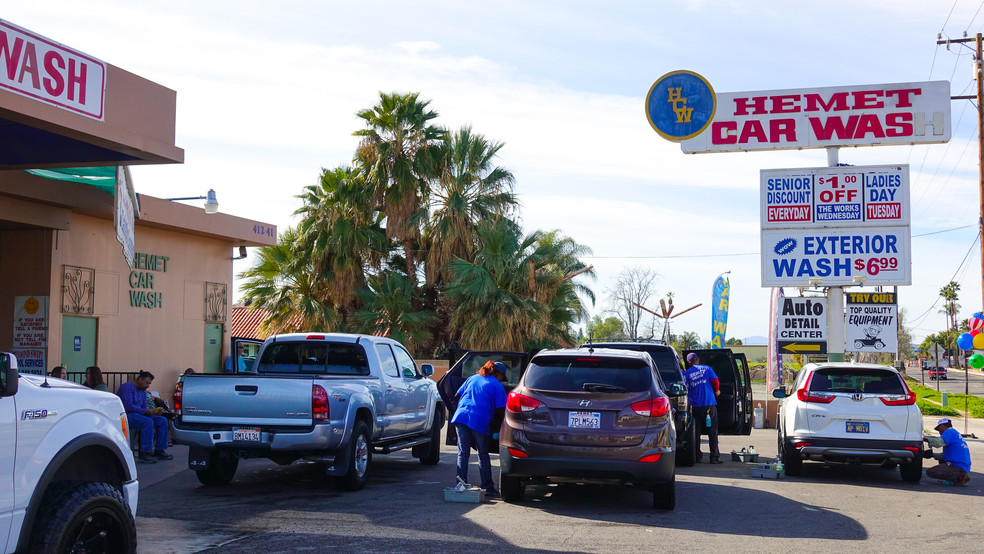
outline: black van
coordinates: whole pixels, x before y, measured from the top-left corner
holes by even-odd
[[[753,402],[749,368],[745,355],[741,353],[734,353],[730,348],[715,349],[687,350],[683,352],[684,360],[690,352],[696,353],[701,364],[710,366],[720,380],[720,394],[717,399],[717,406],[720,434],[749,435],[753,426]]]
[[[686,387],[681,360],[674,348],[662,341],[655,340],[643,341],[617,340],[606,340],[604,341],[590,341],[581,345],[581,348],[609,348],[647,352],[655,363],[665,390],[674,383],[679,383]],[[686,395],[670,398],[675,414],[675,427],[677,434],[676,457],[676,465],[683,467],[693,466],[696,462],[696,427]]]

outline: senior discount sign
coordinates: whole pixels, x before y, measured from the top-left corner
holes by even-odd
[[[728,93],[717,93],[715,114],[708,128],[699,135],[681,142],[681,148],[686,153],[815,148],[838,146],[864,146],[947,142],[951,135],[950,110],[950,87],[947,81],[923,82]]]
[[[761,201],[761,228],[857,226],[883,226],[910,225],[909,188],[909,169],[907,165],[886,165],[882,166],[854,166],[796,169],[762,170],[760,191]]]
[[[810,278],[822,278],[822,286],[847,286],[857,283],[854,277],[864,277],[864,285],[911,285],[911,268],[910,235],[908,227],[842,227],[811,229],[763,229],[761,237],[762,286],[808,286]]]

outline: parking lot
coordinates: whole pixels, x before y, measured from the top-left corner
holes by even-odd
[[[805,464],[803,477],[768,480],[751,477],[752,463],[699,464],[692,468],[677,468],[677,508],[669,513],[652,510],[650,493],[629,488],[580,485],[530,486],[522,503],[510,504],[497,500],[479,505],[444,502],[441,490],[453,480],[455,449],[445,446],[438,467],[422,466],[406,452],[374,457],[372,482],[364,490],[350,494],[337,490],[316,464],[302,463],[281,467],[263,459],[244,462],[230,487],[205,489],[185,466],[186,448],[174,447],[175,460],[139,467],[141,484],[137,526],[140,553],[228,551],[265,553],[334,550],[384,552],[428,552],[444,550],[587,552],[636,551],[669,548],[679,551],[799,551],[829,548],[884,552],[900,550],[962,548],[984,539],[979,512],[984,494],[984,476],[977,465],[968,487],[945,486],[926,478],[914,486],[901,482],[897,470]],[[723,455],[752,444],[764,456],[776,455],[776,435],[773,429],[760,429],[747,436],[725,436],[720,440]],[[984,463],[984,439],[967,440],[976,464]],[[984,420],[971,420],[970,431],[984,437]],[[925,418],[926,428],[932,427],[936,419]],[[962,431],[963,420],[954,423]]]

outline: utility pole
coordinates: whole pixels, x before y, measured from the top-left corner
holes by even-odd
[[[978,119],[979,165],[979,192],[980,204],[979,227],[979,239],[981,243],[981,264],[982,306],[984,306],[984,80],[982,70],[982,34],[978,32],[974,38],[939,40],[937,44],[962,43],[974,42],[976,47],[975,52],[975,62],[974,73],[977,86],[976,96],[954,96],[950,99],[965,99],[976,100]],[[965,395],[969,395],[969,371],[965,365]],[[970,410],[966,410],[964,434],[968,434],[968,425],[967,414]]]

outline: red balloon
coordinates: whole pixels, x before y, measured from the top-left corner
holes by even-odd
[[[981,331],[976,329],[969,331],[969,333],[973,336],[975,336],[981,333]]]

